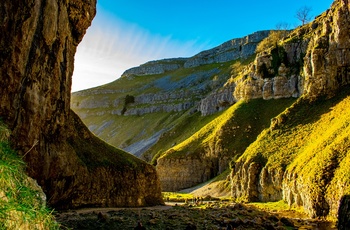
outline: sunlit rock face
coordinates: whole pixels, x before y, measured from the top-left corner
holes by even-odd
[[[325,95],[332,96],[340,87],[350,83],[349,68],[350,61],[349,40],[349,25],[348,27],[349,16],[347,16],[348,6],[348,2],[343,1],[344,7],[339,8],[334,12],[329,12],[327,16],[318,18],[309,25],[297,29],[291,33],[289,41],[288,40],[281,46],[259,53],[253,64],[242,73],[242,78],[236,81],[236,88],[233,94],[237,100],[244,99],[265,98],[263,99],[297,97],[306,94],[311,97],[316,97],[320,95]]]
[[[190,58],[184,63],[184,67],[187,68],[194,67],[206,64],[217,63],[221,63],[233,60],[241,59],[245,59],[249,57],[255,53],[256,47],[258,43],[269,35],[270,31],[266,30],[267,31],[259,31],[242,38],[233,39],[224,43],[219,46],[209,50],[204,51]]]
[[[27,162],[27,170],[29,175],[37,180],[47,195],[48,203],[59,208],[66,208],[86,206],[138,206],[158,204],[162,203],[159,182],[155,171],[153,167],[103,143],[88,131],[77,116],[70,109],[71,78],[73,70],[74,55],[79,44],[96,13],[96,0],[63,1],[53,0],[31,0],[19,1],[5,0],[0,2],[0,60],[1,64],[0,71],[1,82],[0,101],[0,117],[5,121],[12,131],[12,141],[13,145]],[[100,151],[95,150],[98,146]]]
[[[288,72],[288,67],[278,68],[273,78],[265,78],[258,70],[263,62],[267,68],[272,64],[273,56],[269,53],[258,56],[247,77],[238,82],[235,94],[236,98],[251,98],[262,97],[272,98],[276,97],[276,88],[285,88],[291,90],[282,90],[283,94],[278,96],[302,95],[307,99],[312,101],[316,97],[331,97],[340,92],[342,86],[349,85],[350,81],[350,5],[348,0],[336,0],[332,5],[331,9],[324,13],[313,22],[297,30],[300,34],[309,35],[298,42],[293,41],[283,47],[289,59],[292,50],[305,54],[302,62],[300,74],[296,76],[290,75],[286,79],[283,73]],[[251,201],[275,201],[283,199],[291,205],[303,206],[306,212],[312,217],[317,217],[330,215],[334,217],[338,214],[339,205],[344,194],[344,184],[336,182],[338,187],[328,194],[324,192],[334,178],[334,174],[330,174],[332,168],[321,173],[316,177],[326,178],[323,185],[317,185],[323,188],[315,192],[306,182],[311,178],[303,177],[298,170],[288,165],[272,168],[257,160],[247,159],[234,162],[232,173],[232,197],[239,199],[245,199]],[[276,124],[272,124],[270,128],[273,129]],[[314,167],[325,167],[320,164]],[[334,170],[341,166],[336,165]]]

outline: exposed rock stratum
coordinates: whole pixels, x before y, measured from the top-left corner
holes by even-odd
[[[139,206],[162,204],[159,181],[154,167],[120,150],[114,148],[96,138],[82,123],[79,118],[70,109],[71,82],[76,48],[85,33],[96,13],[96,0],[61,1],[55,0],[29,0],[19,1],[5,0],[0,2],[0,73],[2,85],[0,93],[0,116],[12,131],[12,144],[27,163],[27,169],[29,176],[35,178],[42,187],[47,196],[49,204],[57,208],[70,208],[86,206]]]

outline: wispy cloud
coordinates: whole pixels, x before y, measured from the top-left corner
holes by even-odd
[[[157,34],[152,34],[145,29],[141,28],[137,25],[125,22],[115,18],[109,18],[97,17],[90,28],[79,46],[75,59],[75,68],[73,76],[73,80],[72,91],[76,91],[104,84],[112,81],[118,78],[126,70],[151,60],[176,57],[186,57],[191,56],[205,49],[209,48],[209,42],[203,44],[199,44],[198,40],[187,41],[183,42],[174,40],[171,35],[165,36]]]

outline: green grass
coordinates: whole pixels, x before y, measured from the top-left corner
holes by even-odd
[[[232,65],[235,61],[224,63],[217,63],[200,66],[192,68],[182,68],[162,74],[155,75],[124,77],[120,78],[114,82],[96,88],[85,90],[83,95],[78,93],[72,94],[72,101],[79,104],[88,101],[92,101],[97,104],[104,104],[104,106],[93,108],[75,108],[76,114],[84,114],[83,121],[100,138],[112,145],[121,148],[123,148],[133,143],[147,139],[157,132],[161,130],[165,131],[177,127],[182,126],[180,123],[185,120],[193,120],[188,111],[167,113],[161,112],[137,116],[127,116],[113,115],[114,111],[121,111],[125,105],[124,100],[127,95],[134,97],[141,94],[154,93],[160,92],[160,90],[154,86],[153,82],[165,77],[170,76],[169,81],[176,82],[184,79],[190,75],[195,73],[209,71],[217,68],[219,72],[199,81],[208,81],[210,85],[222,85],[227,79],[231,71]],[[127,105],[126,109],[135,108],[145,108],[154,105],[132,103]],[[155,152],[149,153],[149,161],[160,151],[165,151],[165,146],[161,147],[157,146]],[[171,100],[167,102],[158,102],[161,104],[175,104],[184,102],[180,100]],[[172,143],[183,141],[183,134],[173,138]],[[194,98],[187,98],[184,100],[199,101],[202,96],[194,95]],[[114,103],[115,100],[121,100],[118,104]],[[197,125],[192,130],[198,131]],[[212,91],[209,86],[207,92]],[[104,126],[107,122],[111,125]],[[191,135],[194,133],[187,130]],[[198,120],[209,120],[207,118]],[[100,126],[105,128],[99,130]],[[189,89],[178,89],[181,90],[191,90]],[[189,115],[188,119],[184,117]],[[167,148],[172,146],[166,145]]]
[[[345,88],[335,97],[330,99],[322,98],[312,101],[305,98],[301,98],[294,104],[276,118],[272,127],[263,131],[258,138],[245,152],[238,160],[246,162],[257,161],[258,158],[263,159],[262,164],[270,168],[281,168],[287,171],[287,173],[298,175],[298,179],[302,180],[307,192],[306,193],[311,201],[318,205],[322,205],[327,200],[330,206],[330,214],[335,215],[337,207],[336,202],[341,199],[341,195],[350,194],[350,153],[349,149],[350,145],[350,112],[349,108],[350,104],[350,88]]]
[[[0,149],[0,229],[59,229],[59,225],[55,221],[53,216],[50,210],[46,208],[45,203],[40,196],[35,185],[33,185],[33,180],[27,177],[25,173],[25,164],[19,156],[11,148],[5,137],[8,136],[9,132],[4,125],[0,123]]]
[[[162,157],[179,157],[191,155],[194,156],[203,154],[207,151],[218,151],[222,155],[227,155],[232,157],[241,155],[248,146],[248,145],[254,141],[261,131],[269,126],[271,118],[276,116],[292,104],[296,99],[263,100],[259,99],[249,101],[241,101],[232,106],[202,128],[193,135],[164,153]]]
[[[68,142],[74,149],[78,156],[81,161],[81,164],[85,165],[90,170],[100,167],[109,167],[114,168],[121,171],[124,169],[132,169],[136,171],[142,171],[146,167],[146,163],[134,156],[124,151],[113,146],[108,144],[95,136],[89,131],[78,117],[77,115],[72,112],[71,117],[72,115],[73,124],[76,131],[75,136],[71,136],[68,140]]]
[[[221,114],[221,112],[208,116],[201,116],[200,111],[193,114],[189,113],[191,112],[187,112],[175,119],[174,118],[173,122],[169,125],[174,127],[167,132],[163,134],[156,144],[149,149],[144,155],[145,156],[152,160],[152,164],[156,164],[156,160],[166,151],[177,144],[183,142],[201,129],[201,128]]]
[[[260,209],[268,211],[275,211],[273,212],[279,211],[294,210],[299,212],[302,214],[304,214],[303,210],[297,207],[291,207],[283,200],[279,200],[281,201],[271,202],[256,202],[248,203]]]
[[[191,200],[195,197],[193,195],[188,193],[172,192],[162,192],[163,197],[164,201],[171,202],[185,202],[187,200]]]
[[[183,80],[190,75],[217,69],[217,72],[208,78],[198,79],[202,84],[205,80],[209,85],[206,90],[199,95],[194,94],[193,98],[183,98],[192,102],[199,101],[205,94],[211,92],[213,88],[222,86],[227,80],[233,71],[238,71],[254,59],[255,55],[251,57],[245,60],[238,60],[222,63],[215,63],[189,68],[181,68],[161,74],[142,76],[122,77],[111,83],[91,89],[85,90],[83,95],[76,93],[71,94],[73,103],[93,102],[104,106],[93,108],[74,109],[77,114],[84,115],[82,120],[93,132],[97,136],[108,143],[119,148],[124,148],[134,143],[146,140],[156,133],[160,131],[164,132],[158,142],[144,154],[144,159],[155,164],[156,160],[168,149],[190,137],[209,122],[215,118],[221,113],[206,117],[202,117],[199,112],[193,114],[190,111],[174,112],[169,113],[161,112],[149,114],[130,116],[113,115],[117,110],[121,111],[125,105],[124,101],[127,95],[135,97],[142,94],[160,92],[160,89],[156,88],[152,82],[170,76],[169,82],[177,82]],[[132,103],[126,106],[126,109],[145,108],[156,105]],[[175,100],[173,99],[166,102],[159,101],[160,104],[172,104],[183,103],[182,99]],[[176,89],[179,90],[192,90],[187,88]],[[121,101],[118,104],[114,103],[117,99]],[[174,90],[167,93],[175,92],[175,88]]]

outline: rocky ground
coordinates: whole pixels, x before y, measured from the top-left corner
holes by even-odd
[[[327,230],[336,229],[335,224],[333,223],[320,220],[313,220],[305,218],[300,218],[300,215],[291,211],[282,213],[276,212],[269,213],[255,208],[251,206],[229,202],[214,201],[196,205],[192,204],[176,204],[173,206],[161,206],[149,208],[109,209],[90,209],[62,212],[56,214],[56,218],[61,224],[63,229],[81,229],[88,230],[109,229],[118,230],[135,229],[139,221],[147,229],[173,229],[193,230],[196,229],[216,229],[220,230],[235,229],[311,229]]]

